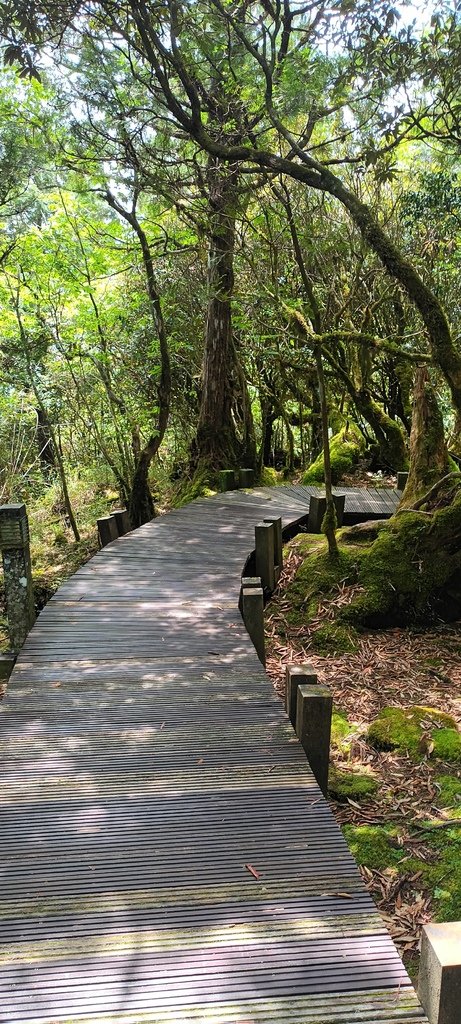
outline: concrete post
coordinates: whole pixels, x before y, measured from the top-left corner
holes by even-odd
[[[448,923],[430,924],[423,927],[421,949],[421,956],[418,987],[418,995],[430,1024],[459,1024],[461,1017],[461,921]]]
[[[235,477],[235,473],[233,469],[227,469],[219,472],[218,477],[218,481],[219,491],[223,492],[234,489],[236,485]]]
[[[261,587],[248,587],[242,590],[242,616],[248,633],[253,643],[261,663],[265,666],[265,646],[264,623],[264,604],[263,591]]]
[[[297,699],[297,690],[299,685],[316,685],[318,680],[317,674],[309,664],[295,665],[286,665],[285,705],[288,717],[296,731]]]
[[[241,468],[239,471],[239,484],[240,488],[251,488],[254,486],[255,478],[255,474],[253,469],[249,468]]]
[[[275,583],[277,583],[280,577],[283,567],[283,546],[282,523],[281,517],[268,517],[264,519],[265,523],[273,524],[274,528],[274,554],[275,576]]]
[[[397,490],[403,492],[406,486],[408,478],[408,472],[401,471],[397,473]]]
[[[332,696],[328,687],[323,685],[298,685],[297,694],[296,732],[300,740],[313,773],[320,788],[325,796],[327,795],[332,708]]]
[[[308,521],[308,532],[313,533],[320,533],[322,524],[326,511],[326,497],[311,496],[310,499]],[[333,495],[333,499],[335,506],[338,526],[342,526],[344,515],[345,499],[345,495]]]
[[[255,530],[255,560],[256,574],[261,577],[263,589],[272,593],[275,588],[275,528],[273,522],[261,522],[256,525]]]
[[[111,512],[110,516],[115,520],[118,532],[118,536],[122,536],[131,531],[131,525],[129,513],[127,509],[116,509]]]
[[[25,504],[7,504],[0,507],[0,545],[3,561],[4,583],[9,633],[12,652],[19,652],[36,618],[35,613],[30,555],[29,530]]]
[[[105,516],[107,517],[102,517],[97,520],[97,525],[99,541],[101,548],[118,538],[118,533],[116,521],[112,516]]]

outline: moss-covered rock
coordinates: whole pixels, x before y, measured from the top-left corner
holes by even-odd
[[[358,864],[366,866],[372,870],[382,871],[391,867],[396,867],[405,855],[405,851],[398,845],[398,834],[395,828],[383,825],[375,826],[367,825],[361,826],[345,825],[342,830],[351,851]]]
[[[428,623],[436,616],[448,620],[459,617],[461,612],[461,493],[459,490],[450,503],[430,514],[420,511],[403,511],[382,526],[371,546],[361,545],[360,563],[357,578],[361,589],[349,606],[341,611],[341,619],[372,628],[381,628],[395,624]],[[357,553],[357,538],[354,538]]]
[[[385,750],[396,750],[409,753],[413,757],[420,758],[425,755],[456,762],[461,761],[461,738],[458,732],[455,720],[450,716],[433,708],[413,706],[406,708],[387,707],[383,709],[378,717],[370,724],[367,735],[370,743],[378,749]]]
[[[365,799],[374,795],[378,788],[378,783],[375,777],[368,772],[348,771],[335,768],[331,768],[329,774],[328,788],[330,796],[339,802],[346,802],[349,798],[356,801]]]
[[[332,479],[333,483],[338,483],[343,476],[353,471],[366,449],[366,442],[360,430],[355,424],[349,423],[330,439],[330,452]],[[324,482],[324,460],[322,451],[318,457],[311,465],[303,476],[303,484],[315,484]]]

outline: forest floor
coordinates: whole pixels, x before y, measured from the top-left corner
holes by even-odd
[[[367,728],[384,707],[405,708],[417,706],[448,713],[461,725],[461,623],[440,626],[424,633],[399,628],[361,634],[356,652],[332,652],[323,657],[311,649],[313,633],[332,612],[332,603],[347,601],[346,588],[341,587],[319,608],[316,620],[307,625],[292,627],[285,618],[290,609],[285,590],[302,560],[295,538],[285,549],[285,568],[276,594],[266,609],[267,669],[280,696],[284,696],[286,664],[310,663],[320,680],[332,688],[334,705],[332,745],[331,789],[338,799],[332,801],[333,810],[373,897],[412,976],[417,973],[418,945],[422,926],[429,921],[461,919],[461,821],[461,764],[436,760],[424,731],[424,715],[421,745],[412,753],[377,750],[367,739]],[[371,780],[376,792],[364,797],[360,793],[360,780]]]

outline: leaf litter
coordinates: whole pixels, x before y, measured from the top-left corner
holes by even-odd
[[[397,628],[365,633],[357,639],[357,652],[335,653],[324,656],[312,650],[312,636],[322,621],[332,619],[336,607],[349,603],[358,588],[340,584],[332,598],[321,603],[316,616],[309,624],[292,627],[286,617],[290,607],[285,590],[304,558],[291,546],[275,595],[266,611],[267,669],[279,697],[284,698],[286,664],[308,662],[318,674],[319,682],[330,685],[335,706],[354,724],[349,750],[332,747],[333,767],[346,771],[369,770],[380,780],[377,793],[359,803],[349,798],[345,803],[330,802],[339,825],[393,825],[396,830],[396,841],[404,854],[398,866],[376,871],[365,865],[360,867],[361,874],[407,966],[413,971],[417,962],[422,926],[434,918],[434,896],[425,885],[423,870],[417,870],[417,861],[423,866],[434,861],[437,855],[425,841],[424,827],[429,820],[437,827],[448,827],[451,823],[437,805],[439,789],[436,778],[439,773],[453,773],[454,765],[430,760],[431,743],[422,744],[421,760],[415,761],[403,753],[378,751],[369,745],[364,737],[368,726],[384,707],[429,706],[451,715],[461,726],[461,623],[441,624],[424,631],[407,628]]]

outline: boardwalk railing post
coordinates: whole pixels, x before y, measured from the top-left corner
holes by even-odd
[[[421,957],[418,987],[418,995],[430,1024],[459,1024],[461,1013],[461,921],[457,922],[430,924],[423,927],[421,949]]]
[[[219,491],[223,492],[234,489],[236,487],[235,472],[233,469],[227,469],[219,472],[218,479]]]
[[[122,536],[131,531],[130,515],[127,509],[115,509],[110,513],[110,517],[114,519],[116,523],[118,534],[118,536]]]
[[[98,535],[101,548],[118,538],[118,532],[116,520],[111,516],[98,518],[97,523]]]
[[[0,655],[0,684],[8,681],[15,664],[16,656],[11,652],[5,652]]]
[[[297,694],[296,732],[300,740],[313,773],[320,788],[325,796],[327,795],[332,708],[332,696],[328,687],[323,685],[298,685]]]
[[[17,653],[22,646],[35,620],[35,613],[30,553],[28,518],[24,504],[7,504],[0,506],[0,548],[2,552],[5,594],[10,641],[12,650]]]
[[[258,523],[255,527],[255,562],[256,574],[261,577],[262,585],[263,589],[272,593],[275,588],[275,527],[273,522],[264,522]]]
[[[397,473],[397,490],[404,492],[408,478],[408,472],[401,471]]]
[[[277,583],[280,577],[283,567],[283,545],[282,522],[281,517],[265,517],[264,522],[267,523],[273,524],[274,528],[274,556],[275,578],[275,583]]]
[[[286,666],[285,703],[287,714],[295,730],[296,730],[297,700],[297,690],[299,685],[316,685],[318,680],[317,675],[312,667],[308,664],[298,665],[291,664]]]
[[[310,498],[308,521],[308,532],[315,533],[320,533],[324,516],[326,511],[326,497],[312,496]],[[345,502],[345,495],[333,495],[333,499],[336,510],[337,525],[341,526],[343,522]]]
[[[264,623],[264,602],[263,591],[261,587],[244,587],[242,590],[242,614],[246,629],[253,643],[260,661],[265,667],[265,646]]]
[[[254,486],[255,474],[253,469],[249,468],[241,468],[239,471],[239,484],[240,488],[251,488]]]

